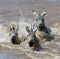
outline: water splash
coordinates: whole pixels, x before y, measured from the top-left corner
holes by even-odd
[[[27,36],[28,34],[26,30],[26,26],[29,26],[31,29],[31,26],[29,22],[25,22],[28,20],[26,19],[28,18],[24,17],[22,10],[20,10],[21,12],[21,18],[19,20],[19,31],[18,32],[19,36],[23,36],[21,35]]]

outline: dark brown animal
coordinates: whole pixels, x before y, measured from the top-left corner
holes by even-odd
[[[39,51],[41,48],[42,50],[42,48],[40,44],[40,40],[36,37],[35,32],[37,31],[34,31],[34,33],[32,28],[31,31],[27,25],[26,30],[28,32],[28,36],[26,37],[30,37],[30,41],[28,43],[30,47],[33,47],[33,50]],[[29,39],[28,38],[28,40],[29,40]]]
[[[13,37],[12,35],[11,42],[14,44],[20,44],[21,42],[21,40],[19,38],[17,32]]]

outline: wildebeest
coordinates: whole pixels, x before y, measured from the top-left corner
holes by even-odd
[[[46,13],[46,11],[44,11],[41,15],[40,13],[38,14],[37,12],[33,11],[33,14],[36,15],[36,19],[35,24],[34,24],[36,28],[37,28],[40,33],[41,31],[40,37],[41,35],[41,37],[46,39],[46,41],[51,41],[51,39],[53,39],[51,35],[50,36],[51,30],[51,29],[45,25],[44,17]],[[33,28],[34,28],[34,27],[33,26]],[[43,33],[43,34],[42,35],[42,33]]]
[[[40,44],[40,40],[36,37],[35,33],[36,31],[33,32],[33,29],[30,30],[28,26],[26,26],[26,30],[28,33],[27,39],[30,41],[28,43],[30,47],[33,47],[33,50],[40,51],[38,50],[42,49],[41,45]]]
[[[27,33],[25,29],[25,26],[28,24],[25,22],[20,22],[23,24],[20,24],[20,25],[15,22],[12,22],[10,26],[10,31],[9,35],[11,38],[11,42],[14,44],[19,44],[27,39],[26,38]]]

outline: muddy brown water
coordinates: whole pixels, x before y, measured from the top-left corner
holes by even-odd
[[[5,25],[6,24],[7,26],[10,22],[14,21],[19,22],[21,17],[21,9],[22,11],[22,16],[26,18],[25,20],[27,21],[31,20],[32,22],[34,20],[34,16],[32,14],[32,10],[34,10],[41,13],[45,10],[47,10],[47,13],[45,18],[46,24],[51,25],[52,27],[53,23],[57,23],[55,22],[59,23],[58,22],[60,23],[60,0],[0,0],[0,24],[4,24]],[[0,46],[0,59],[60,59],[60,43],[58,42],[51,42],[53,43],[49,42],[51,43],[47,42],[41,45],[45,48],[44,49],[38,52],[30,50],[30,48],[25,48],[27,49],[23,48],[26,46],[21,47],[20,45],[17,46],[6,43],[7,44],[4,43],[0,44],[1,48]]]

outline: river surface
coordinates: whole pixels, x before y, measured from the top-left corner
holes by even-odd
[[[46,23],[52,23],[53,24],[53,22],[60,22],[59,20],[60,20],[60,13],[59,12],[60,12],[60,0],[0,0],[0,23],[7,23],[13,20],[19,21],[21,15],[21,11],[22,11],[23,16],[25,16],[25,17],[30,18],[30,19],[33,18],[33,15],[32,15],[32,10],[34,10],[39,12],[42,13],[42,11],[47,10],[47,13],[45,19],[48,20],[48,21],[46,21]],[[48,21],[50,21],[48,22]],[[7,21],[6,20],[7,20]],[[57,21],[58,20],[58,21]]]
[[[46,24],[47,24],[52,27],[55,26],[55,29],[53,29],[55,34],[56,34],[58,33],[60,36],[60,30],[59,31],[60,27],[59,25],[60,23],[60,0],[0,0],[0,59],[60,59],[60,37],[59,35],[59,38],[57,38],[56,39],[56,41],[49,42],[45,42],[41,44],[41,45],[45,48],[39,51],[40,52],[34,51],[29,47],[28,46],[28,45],[24,43],[20,45],[14,45],[10,42],[7,41],[10,41],[5,39],[10,39],[8,37],[7,28],[3,26],[7,25],[5,26],[7,26],[12,22],[14,21],[19,22],[19,21],[24,19],[26,22],[29,22],[30,19],[33,23],[34,19],[34,17],[32,13],[32,10],[34,10],[40,13],[41,13],[45,10],[47,10],[46,16],[45,19]],[[57,28],[59,30],[54,30]],[[21,14],[22,11],[22,16]],[[57,37],[58,37],[58,36],[57,34]]]

